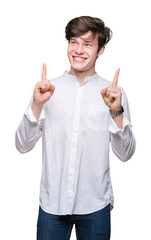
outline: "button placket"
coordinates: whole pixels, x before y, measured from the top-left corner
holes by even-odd
[[[68,201],[70,204],[70,209],[72,212],[72,208],[74,203],[74,191],[73,191],[75,179],[74,178],[75,167],[76,157],[78,141],[79,131],[80,122],[81,112],[82,94],[83,90],[82,86],[77,86],[77,93],[76,97],[75,110],[73,124],[72,136],[71,141],[71,150],[69,166],[68,185]]]

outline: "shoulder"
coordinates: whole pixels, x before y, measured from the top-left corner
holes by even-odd
[[[105,88],[106,87],[107,87],[112,84],[111,81],[110,81],[106,79],[101,76],[98,75],[98,77],[97,81],[98,85]]]
[[[106,79],[101,76],[98,75],[98,85],[102,87],[103,88],[105,88],[111,85],[112,83],[112,82]],[[120,90],[121,89],[122,94],[124,99],[127,99],[126,93],[125,93],[124,89],[120,86],[119,85],[117,86]]]
[[[60,75],[62,76],[55,77],[50,79],[50,82],[54,83],[57,82],[62,81],[60,80],[64,79],[64,75]]]
[[[65,74],[63,74],[57,77],[55,77],[49,80],[50,82],[51,83],[56,86],[57,86],[61,85],[60,86],[64,85],[64,84],[66,80]]]

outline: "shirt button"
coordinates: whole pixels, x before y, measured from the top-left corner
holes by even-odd
[[[76,147],[76,143],[73,143],[72,146],[74,149]]]

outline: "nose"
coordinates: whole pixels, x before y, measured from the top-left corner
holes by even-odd
[[[75,52],[78,54],[83,54],[84,53],[84,49],[82,44],[78,44],[76,47]]]

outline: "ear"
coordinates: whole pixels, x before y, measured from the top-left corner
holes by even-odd
[[[98,58],[102,53],[103,53],[105,49],[105,44],[99,51],[97,55]]]

